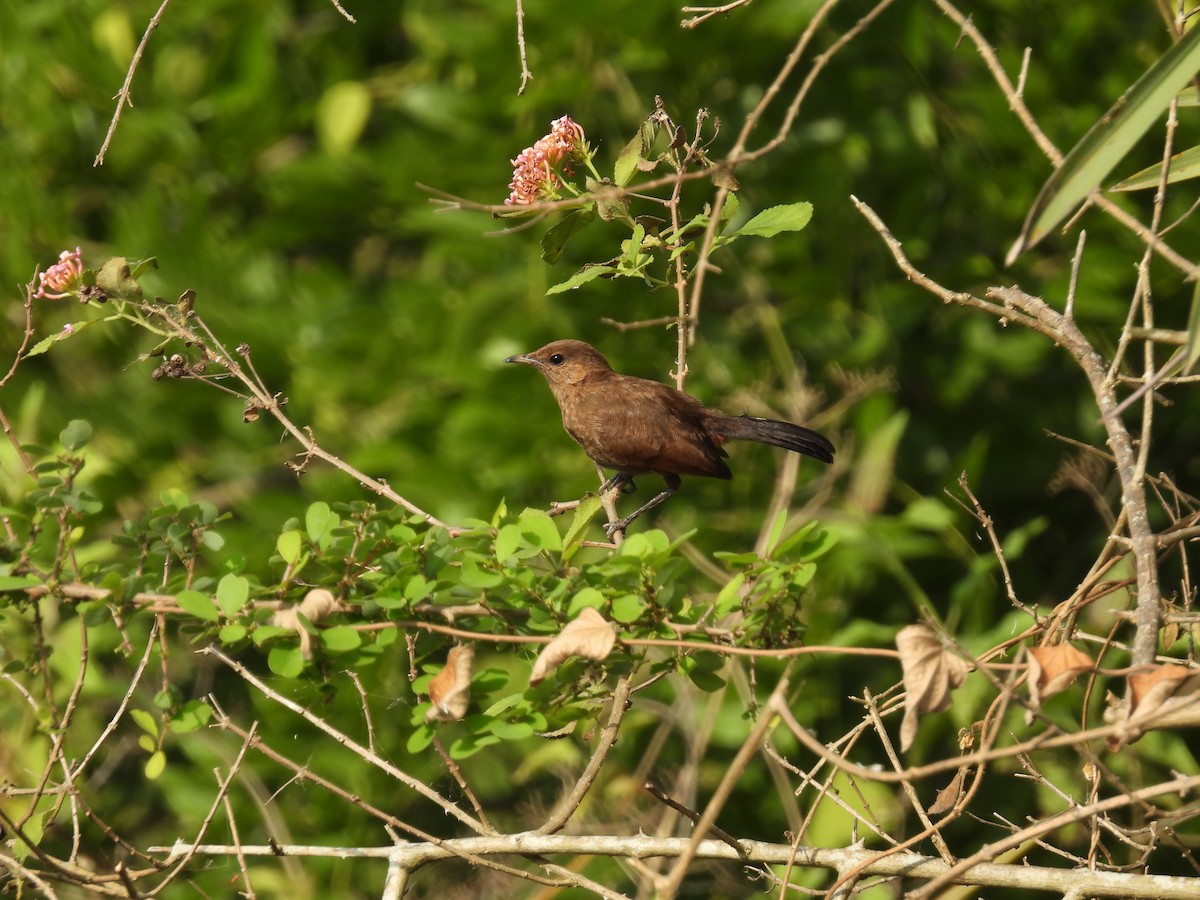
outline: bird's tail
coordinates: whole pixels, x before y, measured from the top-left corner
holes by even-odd
[[[709,425],[709,431],[722,438],[749,440],[780,447],[829,463],[833,460],[834,446],[828,439],[813,430],[786,422],[747,416],[722,416],[713,418]]]

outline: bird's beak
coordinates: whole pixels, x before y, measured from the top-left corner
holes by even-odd
[[[505,363],[521,363],[537,366],[541,365],[539,361],[527,354],[513,355],[505,359]]]

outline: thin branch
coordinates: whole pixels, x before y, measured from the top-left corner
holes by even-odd
[[[136,49],[126,74],[122,87],[116,96],[117,104],[109,127],[100,149],[93,162],[94,168],[103,165],[105,156],[116,131],[123,109],[127,105],[132,106],[130,91],[135,72],[140,62],[151,35],[158,26],[170,0],[162,0],[161,4],[150,20]]]

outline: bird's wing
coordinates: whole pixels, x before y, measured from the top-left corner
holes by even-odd
[[[704,426],[704,410],[699,401],[668,386],[639,378],[634,383],[636,389],[610,393],[611,401],[602,406],[602,422],[593,423],[599,428],[580,429],[580,435],[573,434],[593,459],[606,467],[633,474],[651,472],[667,475],[697,475],[722,478],[731,477],[723,458],[727,455],[708,434]],[[604,440],[597,446],[580,439],[584,432],[604,434]]]

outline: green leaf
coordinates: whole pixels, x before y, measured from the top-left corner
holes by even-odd
[[[1200,177],[1200,147],[1194,147],[1175,155],[1171,158],[1167,181],[1171,184],[1190,179]],[[1161,162],[1144,169],[1111,187],[1111,191],[1130,191],[1158,187],[1161,181],[1162,165]]]
[[[294,678],[300,675],[303,670],[305,661],[301,649],[297,644],[273,646],[268,655],[268,666],[273,673],[285,678]]]
[[[798,231],[806,227],[812,217],[813,207],[810,202],[799,202],[769,208],[759,213],[739,228],[723,237],[744,236],[772,237],[784,231]]]
[[[781,536],[787,519],[787,508],[781,508],[777,514],[769,535],[767,543],[767,556],[772,557],[774,551],[778,545]]]
[[[567,616],[574,619],[582,609],[587,608],[603,609],[605,605],[605,599],[598,589],[590,587],[584,587],[573,596],[567,608]]]
[[[1200,68],[1200,29],[1191,28],[1157,60],[1072,149],[1043,186],[1027,216],[1020,234],[1006,257],[1006,265],[1011,265],[1019,255],[1036,244],[1061,223],[1095,189],[1132,147],[1158,119],[1176,95]]]
[[[227,617],[231,617],[243,608],[249,599],[249,581],[244,577],[232,574],[225,574],[218,583],[216,594],[216,602]]]
[[[563,546],[571,547],[581,540],[588,525],[602,506],[601,498],[595,494],[589,494],[582,498],[575,510],[570,524],[563,539]]]
[[[604,265],[592,265],[586,267],[573,275],[565,281],[558,283],[547,290],[547,296],[577,289],[587,283],[605,275],[614,275],[618,272],[615,267]]]
[[[1183,372],[1190,372],[1200,360],[1200,283],[1197,283],[1193,294],[1192,303],[1187,326],[1187,337],[1184,349],[1185,357]]]
[[[642,123],[634,137],[620,150],[615,163],[613,180],[617,186],[624,187],[632,178],[639,168],[639,164],[647,158],[654,136],[654,126],[649,120]]]
[[[478,589],[484,589],[494,587],[503,582],[503,576],[498,573],[484,569],[474,559],[465,559],[462,564],[461,575],[461,583],[467,587]]]
[[[284,531],[276,540],[276,550],[287,565],[294,566],[300,557],[302,542],[302,534],[296,530]]]
[[[40,580],[31,576],[0,576],[0,591],[19,591],[42,584]]]
[[[466,735],[453,742],[449,749],[449,755],[454,759],[463,759],[468,758],[486,747],[500,742],[500,738],[490,733],[475,735]]]
[[[171,730],[177,734],[185,733],[196,730],[207,725],[212,715],[212,710],[207,704],[200,700],[193,700],[186,703],[171,720]]]
[[[164,490],[160,494],[160,500],[164,506],[169,507],[175,511],[181,511],[191,504],[186,493],[182,490],[178,488],[169,488]]]
[[[158,262],[156,257],[149,257],[148,258],[139,260],[127,260],[131,277],[135,279],[139,278],[149,270],[158,268]]]
[[[562,550],[562,538],[554,521],[546,511],[530,508],[523,511],[517,521],[523,538],[533,547],[557,552]]]
[[[310,539],[323,550],[327,548],[332,539],[332,532],[340,523],[340,517],[332,511],[329,505],[323,501],[318,501],[313,503],[307,508],[305,516],[305,528]]]
[[[154,715],[144,710],[132,708],[129,711],[131,719],[148,734],[153,737],[157,737],[159,733],[158,718]]]
[[[320,632],[321,639],[325,647],[332,652],[339,653],[355,650],[362,645],[362,638],[359,632],[352,626],[343,624],[331,627]]]
[[[371,90],[361,81],[344,81],[332,85],[324,91],[317,103],[315,122],[316,133],[323,150],[331,156],[343,156],[353,149],[357,143],[369,119],[372,107]]]
[[[435,730],[430,724],[424,723],[417,726],[406,742],[406,749],[409,754],[416,754],[426,749],[432,742],[436,734]],[[430,707],[430,703],[420,704],[427,711]]]
[[[224,644],[235,644],[245,639],[248,633],[248,629],[243,625],[235,623],[230,623],[221,627],[218,632],[218,639]]]
[[[724,617],[738,608],[741,602],[740,592],[745,582],[745,573],[739,572],[724,586],[717,596],[714,607],[714,615],[719,618]]]
[[[517,705],[522,705],[528,712],[528,705],[523,692],[509,695],[496,701],[481,713],[488,718],[493,718]]]
[[[74,452],[85,446],[90,440],[93,434],[93,428],[87,420],[76,419],[70,421],[62,431],[59,436],[60,441],[68,451]]]
[[[166,766],[166,754],[161,750],[156,750],[149,758],[144,767],[144,774],[148,780],[155,780],[162,774]]]
[[[522,541],[521,527],[511,523],[501,527],[498,532],[495,543],[495,554],[498,561],[502,563],[515,554]]]
[[[542,255],[543,261],[552,265],[558,263],[563,251],[570,239],[596,220],[596,214],[591,205],[566,213],[563,218],[548,229],[541,239]]]
[[[638,620],[646,609],[646,601],[640,596],[633,594],[625,594],[612,600],[611,609],[612,618],[616,621],[624,623],[631,623]]]
[[[490,725],[490,729],[494,735],[502,740],[519,740],[532,736],[535,730],[531,721],[525,720],[508,721],[504,720],[494,720]]]
[[[220,615],[209,595],[193,590],[180,591],[176,596],[176,602],[183,611],[197,618],[207,621],[219,621]]]
[[[136,302],[143,300],[143,292],[134,275],[127,260],[123,257],[113,257],[106,260],[101,266],[96,275],[96,286],[110,297]]]
[[[697,667],[687,673],[689,678],[700,690],[711,693],[719,690],[725,686],[725,680],[710,670]]]

